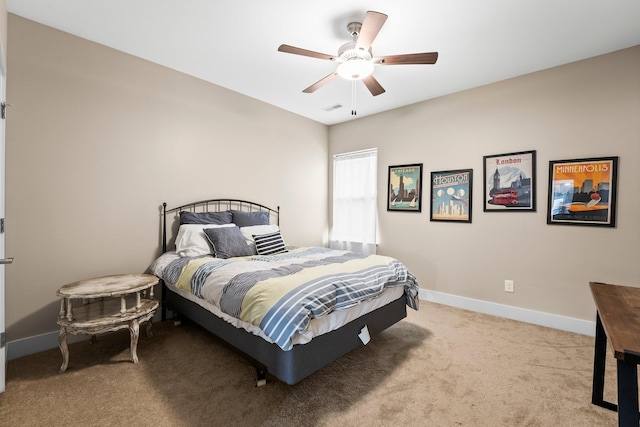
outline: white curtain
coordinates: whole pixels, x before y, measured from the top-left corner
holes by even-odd
[[[376,254],[377,232],[377,148],[358,152],[335,155],[333,163],[333,203],[332,226],[330,241],[330,248],[346,250],[368,254]]]

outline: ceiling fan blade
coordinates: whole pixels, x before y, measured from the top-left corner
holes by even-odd
[[[312,93],[329,82],[334,78],[337,76],[337,72],[333,72],[310,86],[303,90],[303,93]]]
[[[374,97],[381,94],[385,92],[385,90],[380,84],[373,76],[374,75],[370,75],[361,80],[363,81],[363,82]]]
[[[438,52],[429,52],[425,53],[418,53],[410,54],[392,55],[388,56],[378,57],[372,60],[372,61],[381,65],[397,65],[420,64],[435,64],[438,58]]]
[[[282,52],[310,57],[322,59],[327,60],[333,60],[337,59],[335,56],[321,53],[292,46],[284,44],[279,46],[278,51]]]
[[[367,12],[363,21],[356,45],[357,48],[367,51],[370,47],[384,23],[388,19],[388,15],[373,11],[367,11]]]

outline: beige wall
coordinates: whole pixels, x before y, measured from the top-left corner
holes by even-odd
[[[91,42],[52,29],[9,14],[8,100],[14,105],[7,120],[6,252],[16,260],[6,271],[6,311],[8,341],[56,330],[58,303],[55,292],[62,284],[94,276],[144,271],[159,250],[159,208],[163,200],[173,205],[214,197],[233,197],[255,201],[270,206],[281,205],[281,226],[286,242],[295,245],[323,245],[327,223],[327,127],[236,93]]]
[[[406,262],[416,275],[423,289],[586,320],[595,320],[595,310],[588,287],[589,280],[640,286],[640,199],[638,192],[640,177],[640,51],[638,47],[532,74],[331,127],[329,132],[330,154],[375,147],[379,149],[379,193],[380,253],[393,255]],[[548,172],[549,160],[584,158],[598,156],[620,156],[617,228],[546,225]],[[483,213],[483,156],[537,149],[537,211],[533,213]],[[474,174],[472,224],[429,222],[429,172],[472,167]],[[391,165],[424,162],[424,208],[421,214],[386,212],[387,167]],[[515,280],[515,293],[504,293],[504,279]]]

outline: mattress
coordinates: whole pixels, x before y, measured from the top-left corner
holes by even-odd
[[[305,331],[296,335],[293,339],[293,345],[304,344],[316,337],[337,329],[346,324],[385,305],[402,297],[404,293],[403,288],[397,287],[392,288],[388,288],[379,296],[370,300],[364,301],[348,309],[335,311],[325,316],[311,319]],[[224,313],[217,307],[211,303],[190,293],[169,284],[165,284],[168,290],[176,293],[182,297],[193,302],[237,328],[241,328],[264,339],[269,343],[273,343],[272,339],[265,335],[263,331],[258,327]]]

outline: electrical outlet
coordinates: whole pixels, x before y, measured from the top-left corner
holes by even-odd
[[[514,281],[512,280],[505,280],[504,285],[505,289],[505,292],[514,292]]]

